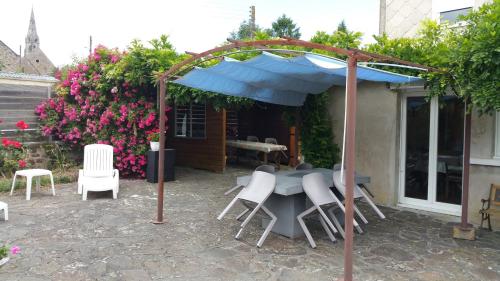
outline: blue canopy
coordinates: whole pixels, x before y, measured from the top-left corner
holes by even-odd
[[[291,106],[302,106],[308,94],[318,94],[324,92],[334,85],[345,85],[346,79],[347,64],[343,60],[312,54],[307,54],[292,58],[286,58],[266,52],[246,61],[241,61],[227,57],[219,63],[209,68],[195,68],[185,75],[172,82],[197,89],[219,93],[232,96],[245,97],[263,102]],[[420,80],[420,78],[408,76],[358,65],[357,70],[358,82],[363,80],[370,81],[396,83],[407,83]]]

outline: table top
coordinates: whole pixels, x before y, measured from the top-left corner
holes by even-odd
[[[329,186],[333,186],[333,170],[329,169],[321,168],[315,168],[308,170],[295,170],[279,171],[273,174],[276,176],[276,185],[274,193],[281,195],[287,196],[302,193],[304,192],[302,186],[302,177],[308,174],[316,172],[322,173],[326,182]],[[250,181],[251,175],[237,177],[237,184],[245,186]],[[356,184],[370,183],[370,177],[367,177],[356,175]]]
[[[51,174],[51,172],[50,170],[42,169],[26,169],[24,170],[20,170],[16,171],[16,174],[22,176],[26,176],[28,175],[33,176],[46,175]]]
[[[263,152],[268,153],[272,151],[286,151],[287,149],[288,148],[284,145],[280,145],[267,143],[248,141],[242,140],[226,140],[226,145],[233,147],[250,150],[262,151]]]

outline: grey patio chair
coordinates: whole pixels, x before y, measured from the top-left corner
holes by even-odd
[[[335,232],[339,232],[344,239],[345,237],[345,233],[340,223],[334,213],[334,209],[339,208],[345,213],[345,209],[342,203],[330,189],[328,185],[325,181],[321,173],[312,173],[303,177],[302,185],[305,192],[310,200],[313,204],[313,206],[297,216],[297,218],[312,248],[316,248],[316,245],[303,220],[304,217],[309,215],[316,211],[319,213],[318,217],[325,231],[331,240],[336,241],[328,226]],[[354,225],[359,233],[363,232],[356,221],[357,220],[353,220]],[[327,207],[327,211],[330,215],[331,221],[322,209],[323,207]],[[332,221],[336,228],[333,227],[331,222]]]
[[[295,168],[295,170],[308,170],[313,169],[313,165],[309,163],[302,163],[298,165]]]
[[[271,165],[261,165],[254,169],[256,170],[253,171],[261,171],[273,174],[274,172],[275,174],[275,167]],[[238,189],[239,188],[244,186],[238,185],[235,186],[225,192],[224,195],[228,195]],[[239,217],[238,218],[239,220]]]
[[[358,185],[354,185],[354,199],[360,199],[364,198],[367,202],[377,214],[380,218],[385,219],[385,216],[374,203],[369,196],[364,193]],[[333,172],[333,177],[334,185],[339,192],[345,197],[345,190],[346,188],[344,182],[343,184],[340,177],[341,175],[341,171],[339,170]],[[355,211],[364,223],[369,223],[355,204],[353,207]],[[345,178],[345,173],[344,176]]]
[[[242,223],[240,229],[234,238],[238,240],[242,232],[245,227],[258,211],[262,211],[269,216],[271,220],[261,237],[257,243],[257,247],[261,247],[266,238],[273,227],[277,220],[276,216],[264,206],[264,203],[274,190],[276,183],[276,177],[272,174],[260,171],[254,171],[248,185],[243,188],[216,219],[221,220],[234,205],[239,201],[248,208],[252,210],[246,219]]]

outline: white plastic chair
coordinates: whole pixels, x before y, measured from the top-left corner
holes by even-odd
[[[8,221],[8,204],[4,202],[1,202],[0,200],[0,211],[3,210],[4,212],[4,217],[5,221]]]
[[[334,243],[335,239],[328,226],[336,233],[339,232],[344,239],[345,237],[345,233],[340,223],[333,212],[336,208],[340,208],[345,213],[345,209],[342,203],[330,189],[328,185],[325,181],[321,173],[312,173],[303,177],[302,184],[305,192],[310,200],[313,204],[313,206],[297,216],[297,218],[312,248],[316,248],[316,245],[303,220],[304,217],[309,215],[317,210],[319,214],[318,217],[325,231]],[[332,223],[321,207],[326,207],[332,221],[335,227],[333,227]],[[363,233],[355,219],[353,222],[359,233]]]
[[[371,199],[371,198],[364,193],[358,185],[354,185],[354,199],[359,199],[364,198],[367,202],[377,214],[380,218],[385,219],[385,215],[381,212]],[[345,191],[346,187],[344,183],[342,183],[341,178],[341,171],[339,170],[333,172],[333,177],[334,185],[341,194],[345,197]],[[368,222],[356,205],[353,205],[353,207],[358,216],[360,217],[365,224],[368,223]],[[345,174],[344,172],[344,176],[345,178]]]
[[[252,210],[245,220],[242,223],[240,229],[234,238],[238,240],[242,232],[245,227],[258,211],[261,210],[271,218],[271,220],[261,237],[257,243],[257,247],[261,247],[266,238],[273,227],[277,220],[276,216],[264,206],[264,203],[274,190],[276,183],[276,177],[272,174],[260,171],[254,171],[251,179],[247,186],[244,187],[228,205],[216,219],[221,220],[227,213],[238,201],[242,202],[247,208]],[[250,206],[255,204],[257,206]]]
[[[116,200],[119,189],[119,172],[117,169],[113,169],[113,146],[102,144],[92,144],[90,145],[86,145],[84,149],[84,160],[83,169],[79,170],[78,187],[78,194],[82,194],[82,199],[86,201],[88,191],[102,191],[113,190],[113,198]]]
[[[275,173],[275,167],[271,165],[261,165],[257,167],[256,167],[254,171],[261,171],[269,173]],[[239,188],[244,187],[241,185],[237,185],[233,187],[225,192],[224,195],[228,195],[233,192]]]

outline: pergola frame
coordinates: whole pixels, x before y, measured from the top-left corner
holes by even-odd
[[[166,136],[165,131],[165,123],[166,119],[165,112],[168,80],[198,61],[204,58],[209,58],[214,54],[247,47],[254,47],[256,52],[260,48],[272,46],[295,46],[331,52],[341,55],[347,56],[346,111],[345,130],[346,128],[346,177],[345,212],[344,274],[343,281],[353,281],[353,263],[352,259],[353,245],[353,214],[355,175],[355,137],[357,94],[357,61],[389,62],[422,69],[429,71],[440,71],[436,69],[396,58],[355,49],[346,49],[290,38],[281,39],[248,41],[232,41],[228,44],[208,50],[198,54],[190,53],[192,56],[173,66],[159,77],[160,104],[159,108],[160,114],[160,143],[158,175],[157,219],[152,223],[163,224],[164,178],[164,153]],[[465,212],[462,216],[462,226],[467,227],[467,201],[463,202],[468,194],[468,158],[464,157],[464,168],[464,175],[463,190],[462,207]]]

